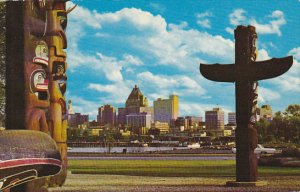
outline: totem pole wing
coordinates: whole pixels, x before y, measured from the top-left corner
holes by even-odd
[[[235,82],[236,80],[235,75],[236,77],[236,69],[234,64],[200,64],[200,73],[206,78],[213,81],[224,82]]]
[[[0,131],[0,191],[25,183],[38,178],[55,175],[61,170],[62,164],[61,157],[56,145],[55,141],[48,135],[44,133],[39,131],[19,130],[8,130],[6,131]]]
[[[250,78],[255,81],[260,80],[273,78],[279,76],[283,74],[289,70],[293,63],[293,57],[291,56],[287,56],[289,57],[281,58],[273,58],[269,60],[263,61],[253,62],[249,70]]]

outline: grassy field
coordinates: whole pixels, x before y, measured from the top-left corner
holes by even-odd
[[[259,167],[259,180],[266,181],[269,185],[261,187],[225,187],[226,182],[235,180],[235,160],[200,161],[198,160],[110,160],[69,160],[69,169],[72,173],[68,175],[66,182],[61,188],[51,188],[48,192],[125,192],[192,192],[201,192],[205,191],[212,192],[265,192],[292,192],[300,191],[300,168]]]
[[[69,169],[72,173],[76,174],[96,174],[119,175],[144,176],[178,177],[235,177],[235,160],[208,160],[210,161],[205,160],[201,161],[197,160],[187,160],[185,161],[179,160],[111,160],[69,160]],[[262,176],[300,176],[300,168],[266,167],[259,167],[259,175]]]

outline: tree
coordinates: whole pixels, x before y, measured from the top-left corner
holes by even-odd
[[[256,123],[256,126],[258,130],[258,138],[260,143],[269,142],[279,141],[282,142],[289,142],[297,144],[300,144],[300,105],[294,104],[293,105],[289,105],[284,112],[279,112],[281,111],[276,112],[274,117],[272,121],[268,122],[267,120],[263,119]]]
[[[5,51],[6,53],[5,44],[5,22],[5,2],[0,2],[0,126],[4,123],[5,117]]]
[[[286,108],[285,112],[285,116],[286,115],[289,117],[293,116],[294,117],[300,117],[300,105],[294,104],[295,105],[290,105]]]
[[[270,126],[270,122],[267,120],[263,118],[261,118],[256,124],[258,135],[258,137],[259,143],[263,143],[266,142],[268,135],[268,130]]]
[[[283,113],[281,112],[276,112],[272,122],[271,123],[268,128],[270,134],[272,134],[277,141],[282,141],[296,143],[300,144],[300,105],[294,104],[293,105],[289,105]]]

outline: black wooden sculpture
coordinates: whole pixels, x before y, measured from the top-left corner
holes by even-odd
[[[293,57],[291,56],[283,58],[275,58],[265,61],[261,61],[259,62],[255,61],[257,57],[256,43],[257,35],[253,26],[238,26],[235,31],[235,64],[216,64],[212,65],[200,64],[200,73],[206,78],[213,81],[224,82],[235,82],[236,98],[236,120],[237,124],[236,133],[236,146],[237,150],[236,157],[236,182],[257,182],[257,158],[254,153],[257,143],[257,133],[254,127],[256,119],[257,94],[258,80],[273,78],[283,74],[292,66],[293,61]]]

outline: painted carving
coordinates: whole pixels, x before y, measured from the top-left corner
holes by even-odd
[[[46,65],[47,67],[49,59],[48,56],[48,45],[43,41],[38,41],[35,49],[35,57],[33,59],[33,63],[37,64]]]
[[[210,65],[200,64],[200,73],[206,78],[210,80],[222,82],[235,82],[236,94],[236,118],[237,122],[236,137],[236,146],[237,150],[236,159],[236,182],[253,182],[257,181],[257,158],[254,151],[257,145],[257,132],[254,126],[256,121],[257,94],[258,82],[256,81],[276,77],[286,72],[292,66],[293,60],[292,56],[284,58],[274,59],[264,61],[256,62],[257,54],[256,42],[257,36],[254,26],[238,26],[235,31],[235,64],[219,65],[221,64]]]
[[[61,171],[55,176],[50,179],[35,180],[25,184],[20,191],[28,192],[39,191],[43,186],[56,185],[60,186],[65,182],[67,171],[67,147],[66,142],[67,114],[65,97],[67,78],[66,72],[67,68],[65,48],[67,48],[67,40],[65,32],[67,25],[67,15],[70,10],[66,10],[66,0],[28,0],[24,1],[20,1],[10,5],[11,9],[9,18],[14,18],[13,7],[17,6],[20,14],[18,16],[22,25],[21,33],[24,37],[19,40],[12,38],[11,42],[14,41],[18,42],[23,41],[19,49],[24,53],[21,58],[25,58],[22,62],[22,67],[17,66],[14,70],[21,69],[20,77],[23,71],[22,83],[25,86],[20,86],[20,93],[24,94],[25,98],[24,104],[21,109],[24,119],[21,120],[23,125],[18,126],[25,129],[45,132],[51,136],[55,142],[61,156]],[[18,32],[14,31],[14,26],[10,25],[10,29],[13,33],[18,34]],[[10,47],[14,47],[13,42]]]

